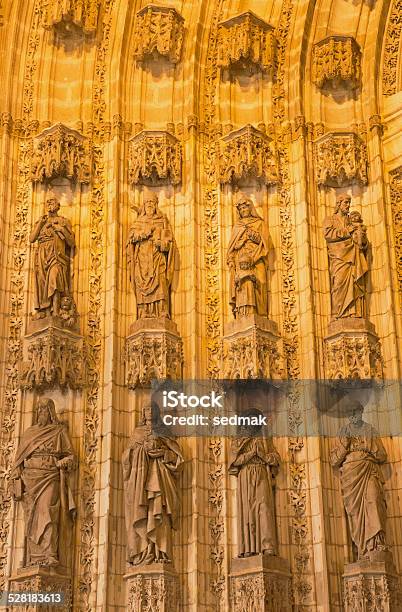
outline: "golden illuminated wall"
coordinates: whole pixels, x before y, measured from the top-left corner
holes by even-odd
[[[74,537],[73,610],[126,610],[123,499],[120,457],[139,415],[144,391],[125,386],[124,345],[136,312],[124,253],[128,230],[135,217],[133,208],[143,199],[144,186],[133,178],[132,138],[144,131],[165,131],[182,152],[181,177],[150,188],[159,195],[161,208],[172,224],[180,255],[180,268],[174,277],[172,312],[183,342],[184,378],[218,378],[221,369],[223,327],[231,320],[226,250],[235,217],[234,202],[238,192],[249,194],[267,223],[271,241],[270,318],[277,323],[283,342],[287,376],[293,379],[324,378],[324,341],[330,316],[329,278],[322,220],[333,211],[336,195],[346,190],[352,195],[354,207],[362,212],[371,244],[370,317],[381,343],[385,379],[401,380],[401,300],[402,70],[400,0],[276,0],[168,2],[182,18],[183,40],[176,31],[166,54],[141,46],[139,33],[150,26],[138,23],[143,2],[118,0],[87,1],[83,23],[60,33],[57,3],[42,0],[0,1],[1,84],[0,201],[1,295],[0,299],[1,425],[0,570],[2,588],[21,562],[23,547],[23,513],[12,502],[7,485],[18,437],[32,422],[32,409],[39,391],[20,389],[19,371],[33,295],[32,258],[28,237],[33,223],[42,213],[49,188],[61,199],[61,214],[71,220],[77,241],[73,282],[86,354],[85,387],[61,392],[56,385],[45,393],[55,399],[59,414],[67,421],[80,465],[72,480],[79,505]],[[296,610],[340,610],[343,565],[351,560],[339,483],[330,467],[328,440],[298,436],[305,409],[295,401],[289,416],[290,437],[276,441],[283,464],[277,480],[276,504],[280,555],[290,561]],[[227,473],[227,440],[181,439],[186,464],[181,478],[182,504],[180,528],[175,537],[175,561],[185,610],[229,610],[229,570],[236,551],[234,485]],[[86,144],[81,163],[90,164],[89,180],[33,180],[35,137],[58,122],[77,131]],[[221,23],[249,9],[271,26],[276,49],[247,68],[232,70],[219,46]],[[272,144],[277,165],[276,178],[269,180],[254,171],[246,185],[227,175],[220,159],[223,144],[248,123]],[[391,469],[386,483],[390,541],[396,566],[402,572],[401,501],[401,438],[385,439]],[[356,163],[347,177],[342,169],[341,153]],[[154,146],[144,140],[141,150]],[[341,69],[343,86],[336,80]],[[340,45],[334,60],[333,45]]]

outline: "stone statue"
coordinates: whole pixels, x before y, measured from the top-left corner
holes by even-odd
[[[366,302],[368,269],[367,254],[368,245],[367,232],[360,215],[356,210],[349,213],[351,198],[347,195],[342,195],[337,198],[335,213],[324,220],[324,233],[327,245],[329,263],[332,319],[349,317],[367,318]]]
[[[236,204],[238,219],[233,229],[227,252],[227,264],[230,270],[230,304],[235,318],[252,315],[268,316],[268,280],[267,276],[268,266],[268,234],[266,226],[263,220],[258,214],[251,200],[247,198],[240,198]]]
[[[381,440],[373,427],[362,419],[363,407],[359,402],[353,401],[350,406],[352,410],[349,423],[340,429],[336,444],[332,450],[330,457],[332,466],[340,469],[340,479],[344,503],[348,519],[352,539],[357,548],[359,559],[366,558],[374,551],[382,551],[387,550],[385,541],[386,505],[380,464],[385,463],[387,459],[386,453]]]
[[[173,234],[168,218],[158,209],[158,199],[155,194],[146,199],[138,212],[137,218],[130,230],[127,246],[130,276],[137,302],[137,319],[148,318],[171,317],[170,294],[175,265],[175,254],[176,248]]]
[[[68,480],[68,473],[76,467],[76,459],[66,425],[58,421],[53,400],[46,398],[38,400],[36,411],[36,423],[24,432],[17,450],[13,469],[11,475],[11,486],[15,500],[22,502],[25,519],[26,549],[26,565],[66,565],[62,562],[67,556],[72,529],[72,522],[75,517],[75,506]]]
[[[229,468],[229,473],[238,477],[237,494],[238,557],[247,557],[259,554],[277,555],[275,510],[274,505],[273,480],[278,471],[280,458],[270,439],[260,437],[261,425],[244,427],[241,432],[245,436],[233,440],[231,462]],[[261,416],[260,410],[250,410],[246,416]]]
[[[36,318],[43,318],[49,315],[59,316],[61,309],[61,301],[65,298],[69,298],[72,302],[71,289],[71,260],[72,252],[75,246],[75,237],[69,220],[59,215],[60,204],[57,199],[52,198],[47,201],[48,214],[43,215],[37,222],[30,236],[30,243],[37,243],[34,261],[34,270],[35,280],[34,289]]]
[[[172,562],[172,529],[176,529],[179,510],[179,498],[176,480],[177,473],[184,461],[178,443],[169,437],[153,436],[151,424],[151,405],[144,407],[144,417],[142,423],[136,427],[130,440],[128,448],[124,451],[122,459],[125,500],[125,518],[127,533],[127,552],[128,562],[134,565],[162,562],[167,563]]]

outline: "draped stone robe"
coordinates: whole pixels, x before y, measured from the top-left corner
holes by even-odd
[[[232,446],[232,456],[229,468],[229,473],[238,477],[237,492],[237,499],[238,557],[248,556],[262,553],[275,554],[277,545],[273,488],[273,478],[276,474],[280,459],[279,455],[270,441],[258,437],[235,440]]]
[[[342,492],[352,539],[358,550],[359,558],[366,557],[370,551],[383,548],[385,543],[386,505],[384,493],[383,480],[380,464],[386,462],[387,456],[381,440],[370,424],[363,422],[362,428],[357,429],[348,424],[339,431],[337,442],[331,452],[331,462],[334,467],[339,467]]]
[[[179,497],[175,475],[184,461],[178,444],[172,439],[165,437],[153,437],[148,426],[143,425],[136,428],[129,444],[122,457],[125,503],[125,518],[127,534],[127,551],[128,561],[134,565],[159,561],[172,561],[172,529],[176,529],[179,510]]]

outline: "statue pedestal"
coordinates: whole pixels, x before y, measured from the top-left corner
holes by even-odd
[[[374,325],[365,319],[353,318],[344,318],[331,321],[328,327],[328,334],[324,339],[326,379],[383,379],[383,363],[379,338],[376,333]]]
[[[43,593],[47,594],[51,597],[56,597],[58,593],[63,595],[63,605],[52,605],[51,601],[42,603],[31,602],[22,608],[33,612],[44,612],[50,610],[57,610],[60,612],[70,612],[72,609],[72,589],[70,576],[67,575],[66,569],[61,567],[33,566],[17,569],[17,573],[11,576],[8,590],[12,592],[37,593]]]
[[[242,317],[233,321],[225,326],[223,342],[223,353],[222,374],[224,378],[234,379],[238,378],[242,379],[253,378],[282,379],[283,373],[282,343],[278,331],[276,323],[269,319],[256,315]]]
[[[21,388],[42,390],[54,387],[78,389],[84,385],[83,340],[75,326],[71,328],[63,326],[63,320],[59,317],[46,317],[46,318],[30,321],[25,339],[24,356],[21,368],[20,382]]]
[[[290,612],[292,608],[291,603],[291,576],[289,564],[286,560],[278,556],[260,555],[256,555],[245,558],[236,558],[232,560],[230,579],[230,594],[233,612],[243,612],[249,610],[256,612]]]
[[[402,600],[398,576],[390,552],[378,553],[370,559],[358,561],[345,566],[343,577],[343,595],[345,612],[371,612],[375,610],[381,610],[381,612],[399,612],[402,608]]]
[[[175,612],[181,609],[179,593],[179,583],[177,574],[170,564],[158,563],[154,563],[147,565],[133,566],[124,577],[127,587],[127,612],[148,612],[155,609],[159,612]]]
[[[166,318],[144,318],[136,321],[130,328],[130,335],[126,338],[125,358],[126,372],[125,383],[131,390],[139,386],[149,387],[153,379],[182,379],[183,353],[182,342],[175,323],[171,320]]]

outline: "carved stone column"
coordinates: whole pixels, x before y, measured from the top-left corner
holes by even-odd
[[[72,389],[80,389],[84,384],[84,377],[83,339],[75,328],[71,329],[63,327],[63,320],[59,317],[50,317],[30,322],[25,340],[23,361],[21,367],[20,384],[23,389],[31,389],[41,390],[58,386],[64,389],[68,387]]]
[[[291,576],[288,562],[279,556],[255,555],[245,558],[237,558],[232,560],[230,579],[230,594],[233,612],[246,612],[250,610],[254,612],[290,612],[292,608],[291,603]]]
[[[223,341],[223,353],[222,374],[224,378],[270,378],[278,379],[282,377],[283,370],[282,345],[276,323],[264,317],[256,315],[242,317],[226,325]]]
[[[363,560],[346,565],[343,577],[343,599],[345,612],[372,612],[378,610],[382,612],[397,612],[401,610],[402,601],[399,580],[390,552],[381,553],[377,553],[375,559]]]
[[[343,318],[329,323],[327,335],[324,340],[325,352],[325,370],[327,379],[367,379],[372,378],[383,379],[383,363],[379,338],[376,333],[374,325],[365,319],[357,318]]]
[[[182,378],[183,355],[182,342],[175,323],[171,320],[166,318],[151,318],[147,319],[140,319],[131,325],[130,334],[126,340],[125,364],[126,368],[126,384],[130,389],[134,389],[138,386],[150,386],[152,379],[178,379]]]
[[[163,563],[153,563],[134,567],[123,577],[126,582],[127,594],[127,612],[148,612],[155,609],[159,612],[175,612],[181,609],[179,593],[179,584],[177,575],[171,566]]]
[[[37,565],[18,569],[16,573],[10,578],[9,591],[21,592],[55,594],[61,593],[63,596],[63,604],[57,606],[46,603],[45,604],[33,603],[22,608],[34,612],[42,612],[56,609],[60,612],[70,612],[72,609],[72,595],[71,580],[61,568],[55,568]]]

